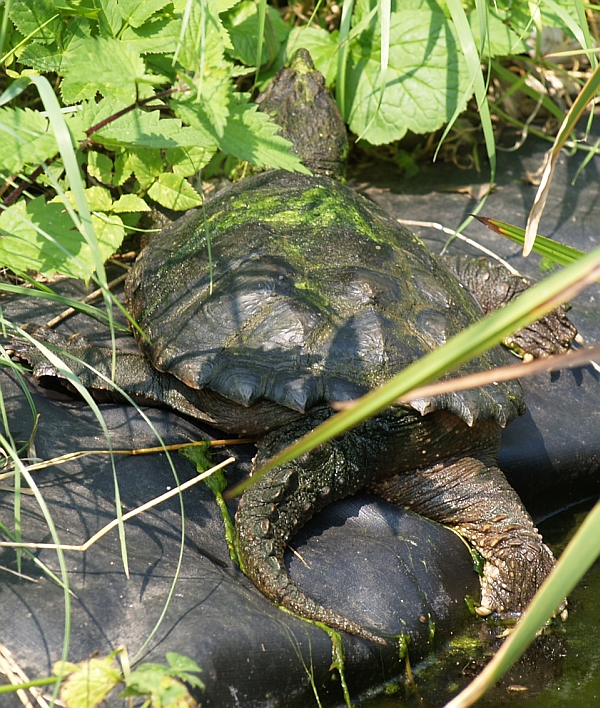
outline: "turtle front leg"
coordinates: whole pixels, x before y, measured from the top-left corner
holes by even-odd
[[[510,273],[503,264],[489,264],[485,258],[474,258],[466,256],[443,257],[443,263],[459,280],[463,285],[476,299],[486,315],[505,306],[530,287],[531,283],[524,277]],[[541,357],[567,352],[577,335],[577,329],[566,317],[571,305],[563,304],[534,322],[508,336],[503,340],[503,344],[520,356],[525,357]]]
[[[353,621],[322,606],[304,593],[290,578],[284,565],[284,554],[288,541],[313,515],[329,504],[359,490],[368,482],[374,466],[365,463],[364,446],[361,439],[347,435],[323,445],[293,461],[266,474],[243,494],[235,519],[237,549],[243,571],[263,594],[275,603],[304,618],[321,622],[334,629],[350,633],[380,644],[387,644],[384,639]],[[332,412],[308,416],[298,423],[284,427],[268,435],[260,442],[255,467],[260,469],[261,463],[314,427]]]
[[[477,612],[484,616],[496,612],[505,618],[523,611],[555,564],[552,553],[546,546],[519,498],[497,465],[498,427],[493,423],[486,423],[470,428],[461,420],[446,413],[437,413],[439,427],[445,429],[445,438],[437,441],[447,455],[432,463],[429,449],[423,449],[426,466],[378,481],[369,486],[369,490],[388,501],[423,515],[456,530],[472,544],[485,560],[481,582],[481,605]]]

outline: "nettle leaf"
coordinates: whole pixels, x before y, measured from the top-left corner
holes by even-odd
[[[258,47],[258,13],[256,4],[250,0],[244,0],[222,18],[231,40],[232,49],[228,51],[229,55],[247,65],[253,66],[256,62]],[[261,64],[274,59],[279,54],[280,46],[285,40],[289,33],[289,29],[275,8],[268,6],[264,32],[264,38],[261,53]]]
[[[162,173],[148,191],[148,196],[163,206],[178,211],[183,211],[198,206],[202,204],[202,198],[184,177],[171,173]]]
[[[119,7],[122,18],[127,25],[136,28],[140,27],[156,12],[168,4],[172,0],[119,0]]]
[[[114,254],[121,245],[125,236],[125,228],[122,219],[115,213],[108,214],[97,213],[93,213],[91,218],[95,233],[99,244],[102,260],[104,261]]]
[[[281,128],[273,122],[268,115],[257,110],[257,105],[249,102],[249,95],[240,93],[232,93],[231,112],[222,137],[219,141],[219,146],[223,151],[259,166],[266,166],[309,174],[309,170],[303,165],[298,157],[290,151],[291,143],[277,134]]]
[[[183,126],[181,120],[173,118],[161,119],[158,111],[151,111],[145,112],[138,109],[134,109],[92,135],[93,140],[110,147],[119,146],[134,146],[154,148],[185,147],[199,146],[208,149],[216,149],[216,141],[208,132],[187,126]],[[96,121],[101,120],[100,115],[96,115]]]
[[[31,35],[36,42],[53,42],[60,37],[62,26],[62,19],[53,0],[13,0],[10,4],[9,17],[21,33],[27,37]],[[49,19],[49,23],[42,27]]]
[[[0,264],[24,271],[34,270],[48,276],[58,273],[74,277],[88,279],[94,271],[94,260],[90,249],[80,232],[76,228],[61,203],[46,203],[41,196],[29,201],[22,200],[0,213]],[[92,216],[93,225],[98,225],[97,235],[103,260],[108,258],[120,244],[114,226],[106,230],[105,223]]]
[[[147,84],[164,82],[164,78],[146,74],[144,61],[136,50],[128,44],[111,38],[91,38],[78,43],[75,51],[68,51],[63,68],[65,75],[61,85],[61,91],[64,101],[69,104],[88,98],[95,98],[97,91],[106,96],[117,98],[125,103],[131,103],[138,98],[152,96],[152,88]]]
[[[139,28],[128,27],[122,32],[121,37],[122,41],[128,44],[141,54],[150,53],[172,53],[174,48],[179,41],[181,30],[181,20],[161,17],[159,18],[152,18],[146,22]]]
[[[58,151],[56,140],[49,127],[48,120],[39,113],[30,109],[24,109],[0,108],[0,143],[3,147],[0,151],[0,172],[7,174],[15,174],[21,171],[25,165],[37,165],[54,156]]]
[[[121,13],[119,9],[119,0],[99,0],[100,10],[98,14],[99,25],[102,36],[109,38],[115,38],[122,26],[122,20]]]
[[[213,0],[219,14],[224,12],[228,10],[232,7],[236,5],[239,0]]]
[[[194,3],[178,57],[181,64],[194,76],[193,83],[197,91],[197,101],[202,107],[218,136],[222,135],[229,111],[229,104],[231,65],[224,57],[225,45],[229,40],[218,16],[211,8],[210,3]]]
[[[424,3],[415,7],[402,6],[391,16],[389,63],[386,76],[387,86],[378,112],[380,85],[380,33],[374,19],[350,46],[347,84],[349,115],[345,116],[352,131],[373,144],[388,143],[403,137],[408,129],[418,134],[434,131],[450,119],[457,107],[462,110],[468,98],[465,94],[468,86],[468,77],[465,61],[457,41],[453,24],[438,6]]]
[[[111,184],[113,175],[113,162],[107,155],[94,151],[88,153],[87,173],[96,179],[106,184]]]
[[[84,17],[77,17],[71,19],[64,28],[60,42],[60,46],[56,43],[43,44],[34,41],[29,43],[19,56],[19,62],[25,65],[30,66],[41,71],[50,71],[60,73],[66,52],[76,46],[70,44],[90,37],[90,28],[89,21]]]

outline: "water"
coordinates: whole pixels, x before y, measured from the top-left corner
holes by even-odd
[[[475,705],[490,708],[524,705],[528,708],[591,708],[600,705],[600,561],[596,562],[569,597],[569,620],[565,623],[558,623],[550,634],[538,640],[516,666]],[[419,667],[413,685],[408,685],[405,680],[386,687],[385,692],[360,703],[361,708],[397,708],[402,705],[411,708],[440,708],[475,676],[500,644],[500,640],[493,639],[502,629],[482,623],[460,638],[426,666]],[[557,555],[561,552],[592,506],[592,501],[557,515],[539,525],[546,541]]]

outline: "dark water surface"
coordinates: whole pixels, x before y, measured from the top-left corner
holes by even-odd
[[[569,597],[569,620],[565,623],[557,623],[549,636],[539,640],[502,680],[475,705],[490,708],[525,705],[529,708],[592,708],[600,705],[600,560],[596,562]],[[360,708],[390,708],[400,706],[427,708],[440,708],[476,675],[499,643],[489,641],[502,630],[483,623],[456,641],[427,666],[423,666],[416,672],[414,685],[410,686],[404,682],[388,686],[383,694],[361,701]],[[562,551],[593,505],[590,501],[549,518],[540,524],[540,529],[548,543],[557,555]]]

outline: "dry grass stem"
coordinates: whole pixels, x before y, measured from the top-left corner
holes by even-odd
[[[223,468],[236,460],[233,456],[229,458],[201,474],[176,487],[162,495],[153,499],[122,516],[121,521],[125,522],[190,488],[211,475],[216,471]],[[119,519],[113,519],[110,523],[106,525],[86,542],[80,545],[72,545],[45,543],[9,542],[0,542],[0,547],[44,549],[70,551],[85,552],[96,542],[119,524]]]
[[[417,226],[427,228],[432,228],[441,231],[446,234],[455,237],[476,248],[501,264],[513,274],[519,276],[520,274],[515,268],[497,254],[461,233],[444,226],[437,222],[427,222],[401,219],[397,219],[398,223],[407,226]],[[443,255],[446,249],[444,248],[440,255]]]

